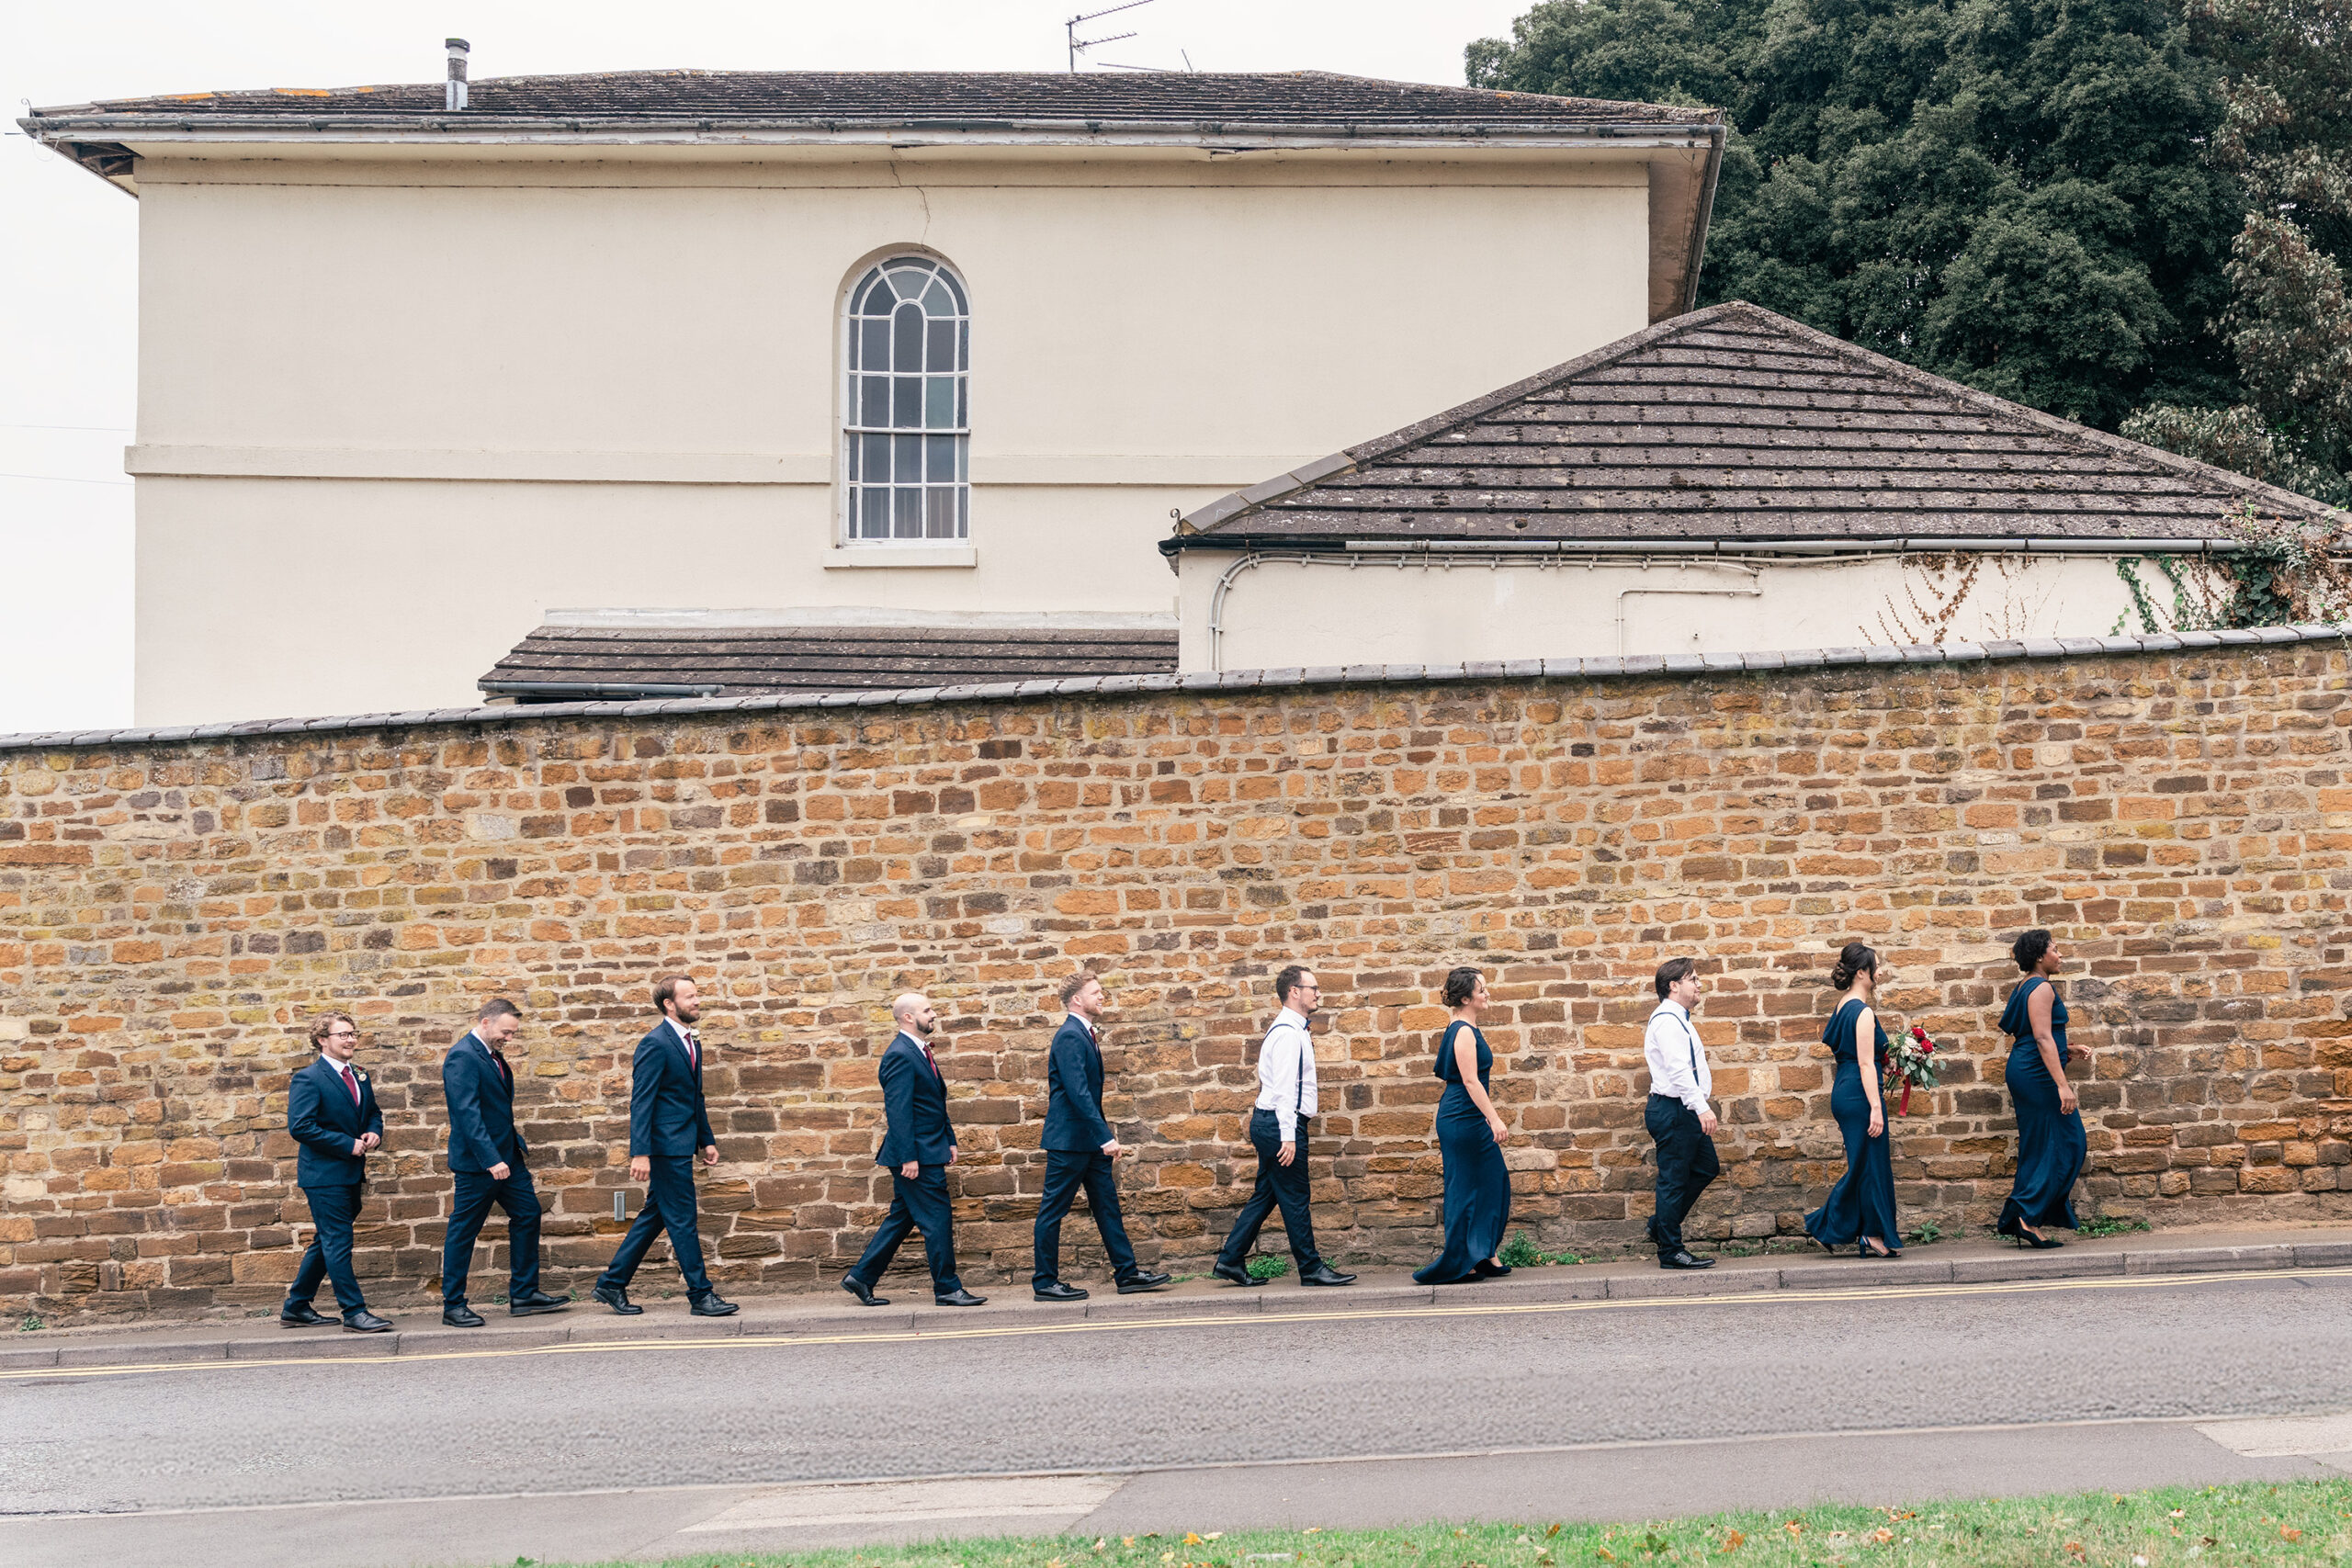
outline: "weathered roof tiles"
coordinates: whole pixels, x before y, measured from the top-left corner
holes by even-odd
[[[1685,314],[1496,392],[1220,500],[1190,515],[1162,550],[1242,547],[1252,541],[1851,541],[2067,538],[2199,541],[2230,537],[2221,519],[2234,505],[2320,520],[2330,514],[2320,503],[2209,466],[2065,422],[1883,357],[1749,304],[1733,303]]]

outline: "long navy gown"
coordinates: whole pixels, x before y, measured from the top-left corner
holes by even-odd
[[[2058,1085],[2051,1078],[2034,1037],[2027,1000],[2035,987],[2049,985],[2045,977],[2033,975],[2013,990],[1998,1026],[2014,1039],[2005,1073],[2018,1123],[2018,1151],[2013,1188],[1997,1223],[2004,1232],[2018,1223],[2033,1227],[2078,1228],[2070,1196],[2086,1158],[2086,1135],[2079,1111],[2061,1113]],[[2067,1009],[2052,988],[2052,1031],[2062,1069],[2070,1059],[2066,1036]]]
[[[1805,1216],[1804,1230],[1826,1247],[1855,1245],[1863,1235],[1877,1239],[1891,1250],[1899,1249],[1900,1235],[1896,1217],[1888,1130],[1869,1137],[1870,1105],[1862,1081],[1856,1038],[1858,1019],[1865,1005],[1858,998],[1844,1003],[1826,1028],[1822,1040],[1832,1046],[1837,1064],[1830,1105],[1844,1139],[1849,1168],[1831,1191],[1824,1206]],[[1883,1029],[1874,1025],[1877,1059],[1883,1061],[1887,1040]]]
[[[1456,1032],[1467,1028],[1475,1034],[1477,1072],[1482,1088],[1488,1085],[1493,1055],[1481,1032],[1458,1020],[1446,1029],[1433,1070],[1447,1085],[1437,1111],[1435,1129],[1443,1161],[1444,1248],[1434,1260],[1413,1276],[1422,1284],[1457,1282],[1478,1278],[1476,1265],[1497,1255],[1508,1224],[1511,1198],[1507,1163],[1488,1124],[1463,1084],[1454,1049]]]

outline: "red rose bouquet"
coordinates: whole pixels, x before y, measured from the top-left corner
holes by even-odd
[[[1899,1084],[1902,1091],[1897,1115],[1907,1115],[1912,1088],[1931,1089],[1939,1086],[1935,1058],[1937,1046],[1919,1025],[1913,1024],[1906,1034],[1896,1036],[1886,1051],[1882,1088],[1883,1095],[1891,1095]]]

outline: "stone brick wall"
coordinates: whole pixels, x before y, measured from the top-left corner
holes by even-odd
[[[2341,643],[1725,674],[1374,682],[714,713],[567,714],[0,751],[0,1306],[45,1314],[267,1306],[292,1271],[303,1223],[283,1097],[314,1010],[354,1011],[389,1127],[363,1220],[361,1270],[376,1301],[416,1295],[435,1275],[446,1195],[437,1061],[485,996],[513,996],[528,1014],[514,1049],[559,1287],[605,1260],[625,1172],[628,1064],[657,974],[681,968],[702,982],[720,1164],[704,1189],[704,1228],[728,1290],[812,1284],[854,1258],[884,1203],[874,1070],[891,993],[923,987],[939,1002],[965,1161],[951,1179],[969,1280],[1025,1275],[1054,985],[1080,962],[1107,976],[1109,1114],[1136,1153],[1121,1173],[1130,1225],[1148,1261],[1199,1269],[1249,1187],[1244,1126],[1272,972],[1294,958],[1318,969],[1329,1010],[1317,1193],[1325,1249],[1342,1259],[1420,1262],[1433,1247],[1436,987],[1449,965],[1475,961],[1494,976],[1498,1097],[1517,1131],[1515,1220],[1544,1245],[1605,1251],[1636,1243],[1648,1205],[1640,1041],[1654,964],[1676,952],[1702,953],[1726,1166],[1695,1227],[1711,1238],[1790,1236],[1840,1168],[1820,1032],[1828,955],[1849,938],[1876,942],[1894,967],[1883,1010],[1954,1048],[1947,1086],[1896,1125],[1898,1194],[1910,1218],[1986,1224],[2006,1190],[2011,1145],[1995,1028],[2016,930],[2045,923],[2078,958],[2066,982],[2092,1153],[2086,1202],[2157,1219],[2343,1216],[2352,1211],[2352,982],[2340,928],[2352,866],[2346,656]],[[1083,1278],[1101,1259],[1082,1211],[1069,1225]]]

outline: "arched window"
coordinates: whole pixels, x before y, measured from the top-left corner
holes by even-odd
[[[845,532],[850,542],[960,540],[968,537],[968,305],[963,285],[945,265],[925,257],[908,255],[888,259],[865,272],[849,294],[845,340],[845,464],[848,490]]]

